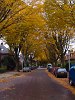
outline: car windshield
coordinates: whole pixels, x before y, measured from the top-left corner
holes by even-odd
[[[48,64],[48,67],[52,66],[52,64]]]
[[[50,66],[52,65],[47,65]]]
[[[63,71],[66,72],[66,69],[65,68],[62,68],[58,69],[58,73],[59,72]]]

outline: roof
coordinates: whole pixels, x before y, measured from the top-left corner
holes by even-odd
[[[0,53],[9,53],[9,49],[4,46],[2,42],[0,46]]]

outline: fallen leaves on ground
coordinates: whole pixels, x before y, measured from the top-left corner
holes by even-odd
[[[0,88],[1,91],[10,90],[16,89],[14,88],[7,87],[5,88]]]
[[[4,82],[2,83],[7,82],[9,81],[6,79],[0,79],[0,82]]]
[[[9,82],[11,78],[12,79],[19,77],[22,77],[24,75],[21,73],[16,73],[11,76],[2,78],[0,80],[1,83]]]
[[[54,79],[56,81],[63,86],[69,90],[74,94],[75,94],[75,87],[69,85],[69,81],[68,78],[57,78],[51,73],[46,70],[46,72],[50,78]]]

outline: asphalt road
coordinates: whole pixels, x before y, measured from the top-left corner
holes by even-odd
[[[5,90],[0,90],[0,100],[75,100],[75,95],[74,95],[68,90],[62,86],[60,85],[54,80],[49,77],[48,76],[46,72],[44,71],[46,70],[39,69],[35,71],[34,71],[30,73],[29,71],[29,73],[25,73],[25,76],[24,76],[17,78],[11,80],[11,81],[4,83],[0,83],[0,88],[3,87],[8,89]]]

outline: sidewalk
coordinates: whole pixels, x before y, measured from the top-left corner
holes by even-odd
[[[0,79],[2,79],[14,76],[15,74],[19,74],[20,72],[15,71],[12,71],[8,72],[0,74]]]

